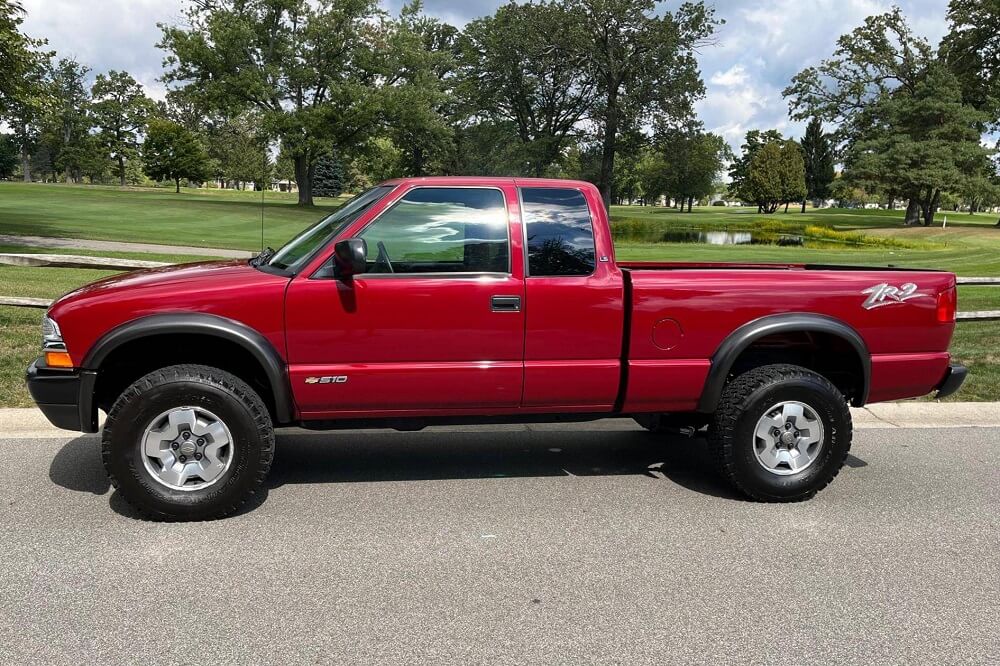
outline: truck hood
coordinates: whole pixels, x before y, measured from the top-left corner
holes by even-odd
[[[264,287],[287,283],[288,278],[264,272],[250,266],[247,260],[227,260],[187,264],[135,271],[112,276],[88,284],[65,295],[56,301],[50,310],[53,316],[64,315],[70,312],[111,303],[148,313],[164,309],[193,310],[209,310],[220,301],[241,300],[248,302],[256,299]]]
[[[247,260],[227,260],[225,261],[210,261],[131,271],[107,277],[88,284],[64,295],[58,302],[99,295],[112,290],[130,290],[195,281],[202,281],[207,288],[217,284],[235,281],[241,282],[259,271],[248,265]]]

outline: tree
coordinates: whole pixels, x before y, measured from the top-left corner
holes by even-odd
[[[802,201],[807,195],[807,187],[805,177],[805,166],[803,154],[801,147],[796,141],[788,140],[781,147],[781,158],[779,172],[779,176],[781,184],[781,200],[785,206],[785,211],[787,214],[790,201]]]
[[[314,190],[314,195],[324,197],[339,197],[345,189],[346,174],[343,162],[333,154],[327,154],[318,160],[315,173]]]
[[[803,155],[805,172],[806,195],[803,199],[801,212],[805,212],[807,198],[816,202],[830,198],[830,188],[835,176],[835,163],[832,144],[828,135],[823,132],[822,122],[814,116],[807,126],[801,145]]]
[[[751,194],[749,183],[750,168],[756,154],[766,145],[776,142],[783,142],[785,138],[776,130],[761,131],[757,129],[748,131],[741,149],[741,155],[733,160],[729,173],[730,179],[730,190],[733,195],[744,201],[754,201],[758,200]],[[758,204],[758,212],[763,212],[762,207]]]
[[[153,118],[149,120],[142,152],[145,173],[154,180],[174,180],[175,190],[179,194],[181,179],[198,182],[202,182],[210,177],[209,157],[197,136],[192,132],[178,123],[163,118]]]
[[[702,131],[698,125],[680,130],[670,130],[661,132],[657,142],[658,148],[663,154],[666,165],[666,188],[668,193],[681,202],[681,210],[687,202],[688,212],[692,212],[693,202],[709,195],[713,192],[716,179],[727,161],[732,159],[731,149],[722,137]]]
[[[927,41],[913,33],[899,8],[895,6],[890,12],[868,17],[862,26],[838,38],[837,45],[832,57],[822,61],[818,67],[809,67],[795,75],[783,94],[789,101],[790,116],[798,121],[816,117],[838,127],[834,141],[845,142],[865,131],[864,123],[858,121],[870,104],[887,96],[912,94],[935,58],[934,51]]]
[[[259,132],[260,118],[253,114],[244,114],[236,117],[219,120],[211,125],[205,132],[212,174],[226,186],[231,183],[239,188],[246,183],[254,183],[261,188],[266,186],[266,182],[274,172],[269,154],[267,137]]]
[[[970,215],[997,206],[1000,202],[1000,181],[994,165],[991,170],[966,180],[960,193],[961,199],[966,206]]]
[[[84,82],[91,69],[70,58],[61,58],[53,68],[50,79],[50,90],[52,98],[52,106],[47,123],[54,139],[54,162],[62,168],[67,182],[79,177],[79,171],[73,169],[76,159],[63,160],[63,153],[82,143],[90,128],[89,109],[89,93]]]
[[[137,155],[141,135],[148,116],[153,110],[154,106],[151,100],[146,96],[142,87],[128,72],[110,71],[107,75],[101,74],[97,76],[91,92],[93,117],[101,143],[116,162],[120,185],[125,186],[127,182],[126,162]]]
[[[943,190],[957,192],[965,189],[967,180],[981,174],[988,167],[990,151],[981,145],[979,129],[987,116],[963,103],[961,88],[957,78],[942,64],[934,64],[924,79],[916,84],[912,95],[885,95],[866,109],[861,119],[868,127],[866,134],[851,143],[845,156],[846,173],[849,178],[874,182],[909,199],[905,224],[931,224]]]
[[[942,42],[941,52],[950,69],[956,76],[962,89],[964,102],[986,113],[994,127],[1000,120],[1000,5],[994,0],[951,0],[947,15],[951,29]]]
[[[61,151],[56,162],[56,167],[71,175],[78,181],[85,177],[89,178],[91,183],[105,182],[111,170],[112,161],[109,153],[98,136],[93,134],[84,134],[76,139],[67,147]]]
[[[18,95],[8,100],[7,119],[13,131],[14,138],[19,150],[23,182],[32,182],[32,154],[38,146],[48,108],[51,102],[49,87],[47,81],[50,66],[47,54],[35,54],[18,87]]]
[[[662,152],[646,147],[640,153],[638,158],[628,171],[633,172],[636,185],[635,192],[641,196],[644,205],[655,205],[660,196],[667,195],[670,190],[669,173],[669,165]]]
[[[799,201],[805,194],[805,169],[801,151],[795,141],[782,140],[765,143],[755,151],[748,167],[746,176],[737,195],[742,199],[756,203],[760,212],[771,214],[783,203],[787,205],[791,201]]]
[[[312,206],[312,182],[317,159],[331,148],[343,152],[368,140],[383,119],[384,88],[398,84],[400,73],[389,71],[391,41],[385,17],[376,0],[285,0],[278,2],[220,0],[193,4],[187,12],[187,26],[161,26],[164,36],[159,46],[168,51],[166,82],[197,86],[215,108],[231,113],[251,109],[260,114],[265,132],[280,139],[282,150],[294,160],[299,203]]]
[[[41,53],[38,49],[45,44],[44,40],[31,39],[19,31],[24,17],[24,10],[20,0],[0,0],[0,117],[9,114],[15,103],[33,95],[32,84],[32,72],[37,66],[40,58],[47,60],[48,54]]]
[[[784,94],[788,97],[792,117],[798,119],[814,116],[838,125],[836,136],[849,168],[848,180],[866,183],[866,187],[909,198],[904,224],[931,223],[944,189],[961,189],[963,177],[970,177],[982,166],[983,152],[977,138],[989,117],[964,101],[960,83],[926,40],[913,33],[898,7],[884,14],[869,17],[862,26],[839,38],[833,57],[796,75]]]
[[[383,110],[384,115],[383,134],[401,149],[403,170],[407,175],[420,176],[430,171],[441,171],[451,158],[454,147],[454,119],[457,104],[454,92],[451,88],[455,73],[459,31],[453,26],[422,14],[419,0],[404,6],[390,33],[388,70],[395,72],[396,85],[387,86]]]
[[[601,149],[601,166],[597,182],[606,206],[610,205],[613,195],[614,166],[620,135],[641,126],[655,114],[662,124],[681,124],[693,116],[693,103],[705,93],[697,63],[696,50],[710,39],[719,23],[714,16],[714,10],[700,2],[686,2],[675,12],[659,11],[657,0],[568,0],[568,10],[580,13],[585,37],[582,54],[586,65],[586,73],[596,92],[595,104],[590,114]]]
[[[473,116],[487,121],[508,123],[514,128],[521,150],[522,172],[535,176],[542,176],[549,167],[558,161],[564,149],[580,131],[579,125],[594,106],[595,83],[587,76],[587,38],[580,13],[554,1],[535,4],[505,4],[492,16],[478,19],[467,25],[460,41],[461,82],[459,90]]]
[[[18,150],[14,137],[10,134],[0,134],[0,179],[8,179],[12,177],[17,165],[18,159]]]
[[[371,140],[354,153],[351,163],[349,178],[354,189],[365,189],[380,182],[394,178],[400,177],[403,167],[403,153],[388,137],[379,137]]]

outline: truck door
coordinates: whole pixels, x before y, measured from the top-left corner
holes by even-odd
[[[521,399],[524,326],[524,285],[520,243],[511,243],[507,207],[517,201],[514,187],[414,186],[354,235],[367,243],[367,272],[346,280],[331,278],[295,278],[286,297],[286,322],[290,375],[298,405],[305,417],[342,416],[461,414],[463,409],[516,409]]]
[[[618,394],[624,316],[623,277],[614,262],[609,229],[596,188],[521,186],[519,190],[526,259],[525,380],[523,406],[527,408],[549,407],[567,411],[610,411]]]

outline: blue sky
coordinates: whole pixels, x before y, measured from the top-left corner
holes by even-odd
[[[787,120],[787,106],[780,93],[795,73],[831,54],[837,37],[859,25],[866,16],[887,10],[892,4],[900,4],[915,30],[936,44],[946,31],[947,0],[898,0],[894,3],[880,0],[773,0],[766,2],[719,0],[713,3],[719,16],[727,21],[718,33],[718,44],[704,49],[700,57],[701,71],[709,91],[697,109],[707,128],[721,134],[736,148],[748,128],[777,128],[792,136],[800,136],[802,127]],[[161,73],[162,53],[154,47],[159,37],[156,22],[179,22],[183,5],[180,0],[24,0],[28,15],[24,29],[33,36],[44,36],[60,54],[72,55],[98,72],[114,69],[126,69],[145,85],[153,97],[162,97],[164,87],[155,80]],[[459,26],[476,17],[490,13],[502,3],[496,0],[425,0],[425,12]],[[402,4],[400,0],[383,0],[387,9],[396,13]],[[676,7],[680,2],[672,1],[663,6]]]

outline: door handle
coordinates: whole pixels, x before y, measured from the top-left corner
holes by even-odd
[[[491,297],[491,309],[495,312],[520,312],[521,308],[521,298],[518,296],[504,296],[496,295]]]

